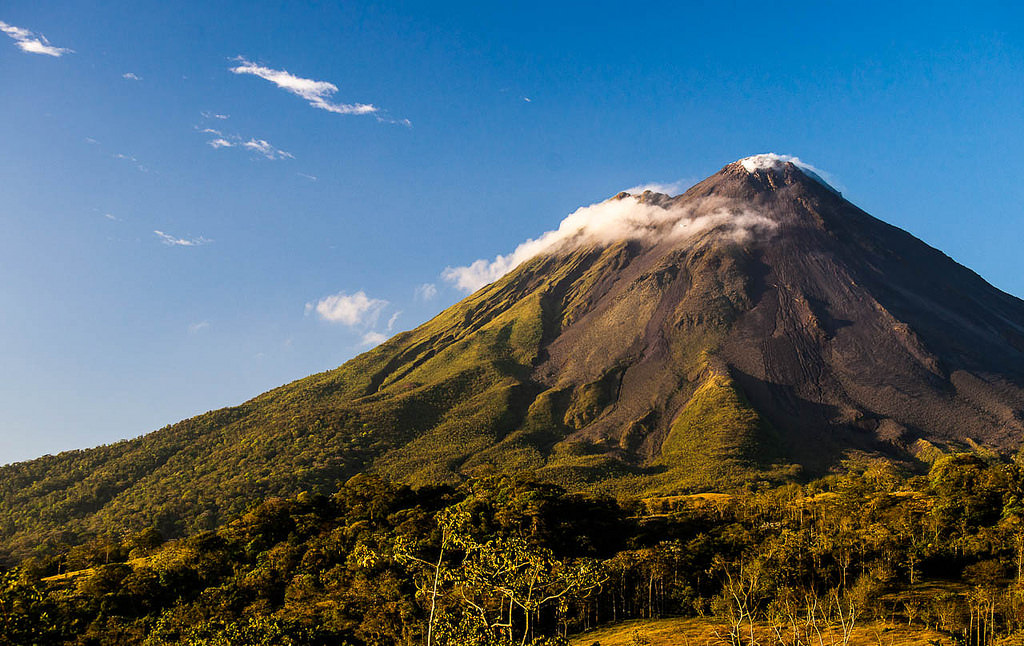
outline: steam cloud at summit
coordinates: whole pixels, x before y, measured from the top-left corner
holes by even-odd
[[[545,232],[538,238],[525,241],[509,254],[495,256],[493,260],[479,259],[465,266],[447,267],[442,273],[442,278],[464,292],[472,292],[500,278],[525,261],[542,254],[575,249],[588,245],[605,246],[624,240],[652,242],[670,239],[689,241],[700,234],[714,230],[739,242],[744,242],[754,236],[769,232],[777,226],[771,219],[745,209],[731,208],[727,201],[708,199],[694,207],[678,208],[672,205],[667,207],[640,200],[641,196],[630,194],[580,208],[563,219],[557,229]]]

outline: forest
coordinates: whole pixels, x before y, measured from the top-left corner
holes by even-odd
[[[856,626],[901,624],[936,630],[944,643],[980,646],[1024,637],[1024,464],[967,453],[940,457],[926,473],[907,474],[888,462],[849,463],[845,472],[802,484],[751,483],[735,490],[630,501],[569,492],[526,473],[485,475],[456,486],[409,488],[366,473],[339,484],[335,494],[266,499],[221,527],[178,538],[163,537],[157,528],[96,536],[73,548],[41,544],[36,553],[0,571],[0,633],[8,644],[283,645],[346,644],[353,646],[563,644],[586,631],[631,619],[702,616],[715,622],[714,641],[725,646],[847,644]]]

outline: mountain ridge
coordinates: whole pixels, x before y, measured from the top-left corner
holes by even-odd
[[[912,465],[923,448],[977,445],[998,452],[1016,452],[1024,435],[1024,302],[993,287],[937,250],[864,212],[789,160],[747,169],[740,159],[676,197],[650,191],[635,195],[621,193],[577,217],[545,250],[431,319],[336,368],[281,386],[235,407],[212,411],[127,442],[0,467],[0,544],[13,555],[25,555],[36,546],[123,528],[157,525],[167,536],[208,529],[240,513],[255,499],[329,489],[356,472],[373,471],[413,485],[449,482],[495,470],[529,470],[572,489],[593,489],[630,497],[737,485],[755,478],[779,480],[827,472],[853,456],[881,457]]]

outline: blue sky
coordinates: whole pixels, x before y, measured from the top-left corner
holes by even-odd
[[[242,401],[274,386],[338,365],[394,331],[413,327],[464,295],[441,275],[446,268],[501,254],[557,225],[567,213],[640,183],[697,181],[740,157],[763,152],[790,153],[831,173],[849,198],[872,214],[913,233],[1011,293],[1024,296],[1022,199],[1024,195],[1024,16],[1012,6],[929,3],[926,9],[862,3],[577,3],[341,3],[59,2],[10,0],[0,7],[0,343],[0,463],[136,436],[197,413]]]

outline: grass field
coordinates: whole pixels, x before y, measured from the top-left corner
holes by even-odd
[[[710,618],[667,618],[669,619],[636,620],[603,627],[574,636],[570,640],[571,646],[668,646],[728,646],[728,630],[722,623]],[[871,622],[854,629],[847,646],[921,646],[952,645],[952,640],[946,635],[918,627],[887,623]],[[807,646],[828,646],[842,644],[841,632],[830,633],[823,630],[819,642]],[[778,643],[769,632],[766,626],[759,626],[759,632],[755,633],[758,646],[771,646]]]

